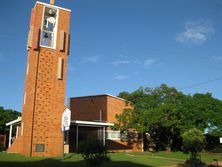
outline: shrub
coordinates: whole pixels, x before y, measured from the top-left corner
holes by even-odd
[[[101,166],[104,160],[109,160],[108,156],[107,155],[107,150],[105,146],[100,141],[96,140],[86,140],[88,141],[81,142],[79,145],[79,147],[78,152],[82,154],[83,158],[87,161],[86,162],[87,167],[92,167]]]
[[[182,135],[184,150],[186,152],[190,152],[191,154],[190,158],[190,162],[196,163],[200,163],[201,162],[200,157],[198,154],[200,152],[201,152],[204,146],[205,142],[205,137],[202,131],[198,129],[194,128],[183,133]]]

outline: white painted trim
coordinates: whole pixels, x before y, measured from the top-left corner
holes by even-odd
[[[39,46],[41,47],[50,48],[48,49],[53,49],[53,47],[49,47],[47,46],[41,45],[42,37],[43,33],[42,35],[43,31],[42,31],[44,24],[44,16],[45,10],[45,6],[43,7],[42,16],[42,21],[40,31],[40,35]],[[36,3],[37,3],[37,2],[36,1]]]
[[[124,99],[110,94],[105,94],[108,96],[118,99],[124,101],[128,101]]]
[[[129,101],[128,101],[122,98],[109,94],[106,93],[106,94],[90,95],[82,96],[74,97],[70,97],[70,99],[74,98],[78,98],[91,97],[104,96],[108,96],[121,100],[127,102],[131,102]]]
[[[12,123],[10,126],[9,139],[8,147],[10,148],[12,139]]]
[[[70,12],[71,12],[71,10],[66,8],[60,7],[53,5],[45,3],[38,1],[36,1],[35,6],[36,8],[36,4],[40,4],[45,6],[59,9],[64,10]]]
[[[40,47],[50,49],[56,49],[56,48],[45,46],[40,44]],[[42,33],[42,31],[40,32]],[[41,35],[42,35],[43,34],[41,34]],[[41,39],[40,38],[40,40],[41,40]]]
[[[71,123],[74,123],[80,125],[93,125],[108,126],[114,126],[114,123],[110,123],[100,122],[86,121],[75,120],[71,120]]]
[[[19,117],[15,120],[11,121],[7,123],[6,122],[6,126],[13,125],[11,124],[16,124],[21,122],[22,117]]]
[[[75,124],[78,125],[80,127],[91,127],[100,128],[105,126],[100,125],[96,125],[82,124]]]
[[[53,43],[55,50],[57,46],[57,37],[58,31],[59,21],[58,23],[59,19],[59,15],[60,13],[59,8],[57,11],[56,24],[54,31],[55,32],[54,36],[55,34],[54,38],[55,38],[54,42],[56,43]]]

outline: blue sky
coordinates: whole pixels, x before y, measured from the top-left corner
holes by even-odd
[[[133,91],[137,89],[141,86],[150,87],[158,87],[162,82],[179,89],[191,85],[200,83],[222,77],[222,0],[188,0],[184,1],[172,0],[167,1],[159,0],[56,0],[56,5],[72,9],[71,22],[71,52],[68,62],[68,69],[66,97],[100,94],[107,93],[115,95],[122,91]],[[31,9],[35,4],[34,0],[9,0],[5,1],[1,1],[0,12],[1,25],[0,30],[0,74],[1,78],[0,87],[0,106],[21,111],[27,55],[26,46],[30,13]],[[193,87],[180,90],[187,94],[211,92],[217,99],[222,99],[222,78],[215,81]],[[49,0],[43,0],[43,2],[49,2]]]

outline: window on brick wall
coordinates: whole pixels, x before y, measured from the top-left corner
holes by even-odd
[[[39,152],[44,152],[45,150],[45,145],[43,144],[36,144],[36,150],[34,151]]]
[[[138,137],[138,132],[134,131],[125,131],[123,132],[111,130],[107,130],[106,133],[106,139],[113,140],[117,140],[126,141],[130,139],[130,140],[137,139]]]
[[[112,140],[120,140],[120,131],[108,130],[107,130],[106,134],[106,138]]]

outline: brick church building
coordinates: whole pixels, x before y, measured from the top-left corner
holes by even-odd
[[[71,10],[54,5],[54,1],[51,0],[49,4],[37,1],[31,12],[27,49],[28,54],[27,59],[27,64],[22,111],[22,117],[5,124],[10,127],[9,144],[8,152],[16,152],[28,156],[60,156],[62,152],[63,135],[61,131],[61,126],[62,114],[65,109],[65,98],[66,76],[67,60],[69,53],[70,37],[69,30]],[[142,151],[142,144],[139,136],[136,132],[132,132],[135,136],[131,139],[127,139],[127,136],[117,131],[112,130],[112,127],[116,121],[115,115],[122,113],[124,109],[133,107],[123,99],[107,94],[92,96],[69,98],[69,107],[71,111],[71,124],[70,131],[66,131],[64,148],[66,152],[75,152],[78,148],[79,142],[93,138],[100,140],[111,151]],[[12,137],[13,128],[16,128],[16,135]]]

